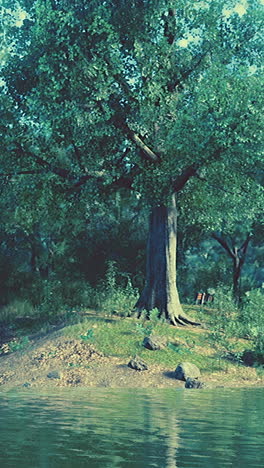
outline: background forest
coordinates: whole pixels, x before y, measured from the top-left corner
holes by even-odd
[[[177,283],[181,302],[193,305],[197,292],[214,290],[216,298],[230,297],[231,290],[235,303],[242,307],[251,300],[260,315],[263,302],[264,267],[263,262],[263,156],[262,152],[263,54],[263,2],[256,0],[236,2],[218,1],[126,1],[42,0],[17,2],[4,0],[1,12],[1,57],[0,188],[1,194],[0,285],[2,316],[39,314],[50,315],[73,308],[99,308],[127,315],[132,310],[145,283],[146,248],[149,216],[154,207],[169,206],[172,195],[177,195]]]

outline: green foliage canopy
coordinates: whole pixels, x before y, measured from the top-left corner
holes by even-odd
[[[14,215],[22,222],[31,225],[44,219],[56,229],[63,217],[76,220],[71,224],[77,226],[93,213],[95,200],[107,199],[113,190],[128,188],[152,204],[167,202],[172,193],[183,189],[182,206],[193,213],[193,206],[205,207],[203,222],[211,228],[219,228],[223,212],[233,214],[229,219],[237,220],[237,204],[243,201],[243,207],[260,205],[263,195],[261,186],[262,156],[263,46],[260,32],[263,27],[263,5],[259,0],[251,0],[246,4],[204,1],[109,0],[103,1],[37,0],[33,2],[21,1],[18,8],[17,2],[5,2],[3,8],[4,59],[1,71],[2,94],[1,145],[1,173],[4,189],[18,206]]]

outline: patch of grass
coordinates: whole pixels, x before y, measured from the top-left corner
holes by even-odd
[[[88,369],[92,366],[77,363],[69,362],[67,364],[68,367],[73,368],[79,368],[77,369],[84,368]]]
[[[3,354],[12,353],[18,351],[25,350],[23,349],[27,348],[30,343],[29,337],[25,336],[23,338],[19,339],[16,338],[3,345],[2,346],[0,349],[0,355]]]
[[[258,376],[258,377],[263,378],[264,378],[264,365],[258,364],[256,364],[253,366],[256,371],[256,372]]]
[[[80,335],[80,337],[83,341],[88,342],[86,341],[92,342],[94,339],[94,333],[93,329],[88,329],[85,335]]]
[[[29,301],[25,300],[17,300],[19,299],[15,300],[11,303],[5,306],[0,309],[0,321],[9,324],[13,322],[18,318],[33,317],[37,314],[36,310]]]
[[[185,328],[176,328],[155,320],[153,325],[149,320],[139,320],[132,318],[123,320],[116,318],[111,320],[103,319],[102,315],[97,317],[88,318],[81,323],[70,326],[64,329],[64,334],[72,338],[78,338],[81,336],[86,336],[87,330],[93,330],[93,343],[97,349],[105,355],[122,357],[128,359],[136,355],[145,360],[149,365],[165,367],[174,369],[180,361],[190,360],[203,369],[211,369],[212,365],[212,358],[208,353],[202,354],[201,349],[204,344],[203,333]],[[150,329],[152,334],[167,338],[168,346],[158,351],[150,351],[142,346],[144,336],[148,336]]]

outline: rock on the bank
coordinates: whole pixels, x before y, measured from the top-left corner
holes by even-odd
[[[166,338],[154,335],[150,335],[152,336],[145,337],[143,341],[143,346],[148,349],[151,350],[159,350],[166,347],[167,342]]]
[[[199,369],[196,365],[189,362],[183,362],[178,365],[175,371],[175,378],[179,380],[186,381],[187,381],[188,378],[193,379],[197,379],[199,378],[201,374]]]
[[[189,377],[188,377],[185,384],[185,388],[191,389],[192,388],[203,388],[205,384],[197,379],[193,379]]]
[[[47,374],[47,378],[52,379],[60,379],[61,377],[61,376],[60,372],[56,371],[52,371]]]
[[[140,371],[148,370],[148,368],[147,364],[143,361],[139,359],[136,357],[135,359],[131,359],[129,363],[128,362],[128,367],[129,367],[135,370]]]

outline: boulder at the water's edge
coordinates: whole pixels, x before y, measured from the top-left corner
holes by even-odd
[[[188,378],[193,379],[197,379],[199,378],[201,374],[199,369],[195,364],[188,362],[183,362],[179,364],[178,365],[175,371],[175,378],[178,380],[187,381]]]

